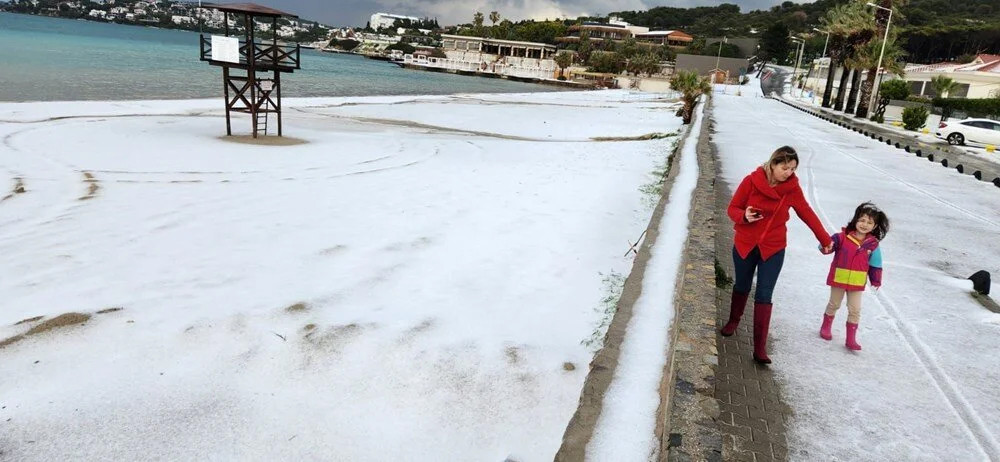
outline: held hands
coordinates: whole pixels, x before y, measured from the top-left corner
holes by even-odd
[[[823,255],[828,255],[834,253],[835,243],[831,236],[827,239],[831,242],[825,246],[818,246],[820,251]]]
[[[748,206],[745,210],[745,219],[747,223],[752,223],[764,219],[760,209],[757,209],[753,207]]]

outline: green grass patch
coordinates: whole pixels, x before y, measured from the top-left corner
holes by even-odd
[[[626,277],[623,275],[612,270],[609,274],[599,273],[602,277],[602,281],[604,288],[604,296],[595,310],[600,315],[599,320],[592,333],[589,337],[580,342],[580,343],[595,352],[603,346],[603,340],[609,326],[617,309],[617,304],[621,297]]]
[[[715,283],[717,288],[721,289],[725,289],[731,286],[733,282],[733,279],[729,277],[717,258],[716,258],[714,262],[715,272]]]
[[[643,185],[639,189],[643,196],[643,203],[650,210],[654,208],[659,201],[662,191],[663,186],[672,166],[676,153],[679,140],[674,139],[669,150],[669,154],[662,163],[658,164],[650,174],[653,178],[651,182]]]

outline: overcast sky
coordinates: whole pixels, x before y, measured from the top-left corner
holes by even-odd
[[[610,11],[643,10],[658,6],[692,7],[697,6],[714,6],[723,3],[736,3],[744,12],[759,9],[766,9],[784,0],[731,0],[727,1],[711,0],[255,0],[261,4],[271,6],[306,19],[316,20],[334,26],[364,26],[373,13],[379,12],[436,18],[442,26],[470,22],[474,12],[480,11],[487,15],[491,11],[498,11],[503,18],[512,20],[566,17],[574,18],[583,15],[605,15]],[[217,3],[227,3],[231,0],[221,0]]]

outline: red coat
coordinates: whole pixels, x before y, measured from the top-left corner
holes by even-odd
[[[770,186],[763,168],[760,167],[742,180],[728,207],[728,214],[734,222],[735,237],[734,242],[737,252],[745,259],[755,246],[760,247],[761,257],[765,260],[786,247],[787,222],[790,217],[789,208],[794,208],[797,214],[813,232],[823,248],[833,242],[821,222],[807,202],[799,184],[798,178],[793,174],[788,180],[773,187]],[[762,210],[763,219],[748,224],[745,218],[745,210],[749,206]]]

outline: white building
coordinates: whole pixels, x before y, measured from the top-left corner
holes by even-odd
[[[906,66],[904,79],[909,83],[911,95],[932,97],[936,96],[930,84],[931,79],[939,75],[947,76],[957,83],[958,87],[948,96],[953,97],[974,99],[1000,97],[1000,55],[980,54],[971,62],[963,64],[952,62],[929,64],[910,64]],[[817,95],[821,96],[825,87],[829,63],[829,58],[813,61],[811,69],[807,63],[798,71],[802,75],[808,73],[809,77],[806,81],[806,89],[815,91]],[[838,68],[834,75],[833,95],[837,94],[843,68]],[[882,77],[882,81],[901,77],[886,72]],[[867,72],[862,72],[861,79],[867,78]]]
[[[623,20],[617,16],[609,16],[608,25],[623,27],[632,32],[633,36],[634,35],[651,32],[648,27],[636,26],[629,23]]]
[[[181,25],[186,24],[196,24],[197,20],[193,17],[185,16],[173,15],[170,20],[175,24]]]
[[[420,18],[386,13],[375,13],[370,18],[369,24],[372,29],[377,30],[383,28],[388,28],[392,27],[397,19],[406,19],[412,21],[420,21]]]
[[[919,64],[908,65],[905,69],[905,79],[909,84],[912,95],[936,96],[930,84],[931,79],[939,75],[947,76],[957,83],[958,87],[948,96],[976,99],[995,97],[1000,97],[1000,55],[980,54],[971,62],[963,64],[948,62],[925,65]]]
[[[106,12],[102,10],[92,9],[88,14],[89,17],[100,18],[105,18],[106,16]]]

